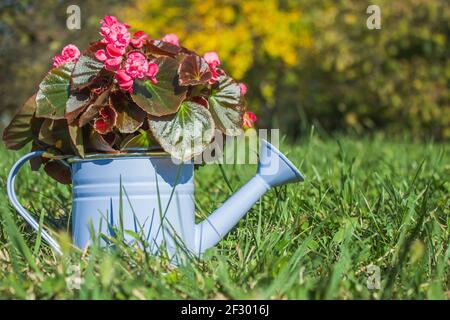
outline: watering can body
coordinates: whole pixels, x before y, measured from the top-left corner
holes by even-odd
[[[68,160],[72,175],[72,236],[74,244],[81,249],[85,248],[96,234],[114,236],[116,232],[123,232],[126,241],[146,243],[145,249],[157,255],[162,247],[172,256],[180,250],[200,256],[204,251],[218,243],[237,223],[261,196],[272,187],[291,182],[303,181],[303,177],[291,162],[274,147],[262,139],[257,174],[234,194],[219,208],[197,225],[195,221],[194,176],[193,163],[177,163],[168,155],[152,155],[127,154],[122,156],[104,155],[98,157],[74,158]],[[20,159],[12,168],[7,183],[8,195],[14,207],[33,228],[40,230],[38,224],[18,201],[14,189],[14,180],[22,165],[32,158],[43,154],[39,152],[33,152]],[[43,229],[42,236],[56,252],[60,252],[59,244]]]
[[[72,173],[72,235],[74,244],[80,248],[84,248],[92,240],[92,231],[112,236],[117,232],[126,231],[133,231],[133,236],[125,233],[125,237],[128,242],[132,242],[138,239],[148,243],[148,249],[155,254],[162,244],[172,253],[181,245],[194,252],[195,244],[195,231],[194,172],[192,163],[175,164],[169,156],[129,156],[103,159],[77,159],[71,161]]]

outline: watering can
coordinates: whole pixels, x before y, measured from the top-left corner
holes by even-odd
[[[288,183],[303,181],[303,176],[295,166],[278,150],[265,140],[261,140],[257,174],[252,178],[217,209],[200,223],[195,224],[194,178],[194,167],[193,162],[175,163],[169,154],[151,154],[131,153],[120,155],[103,154],[99,155],[88,155],[84,158],[75,157],[69,158],[65,164],[70,167],[72,178],[72,235],[73,243],[83,250],[93,239],[93,233],[114,235],[119,226],[142,236],[149,245],[146,249],[157,255],[162,245],[171,254],[175,254],[180,248],[199,257],[207,249],[217,244],[270,188]],[[35,151],[24,156],[15,163],[10,172],[7,181],[7,192],[12,205],[25,220],[37,231],[42,233],[42,237],[57,253],[61,253],[60,245],[51,235],[41,228],[38,223],[19,202],[14,191],[14,180],[20,169],[27,161],[42,155],[43,151]],[[133,237],[127,233],[124,237],[133,242]]]

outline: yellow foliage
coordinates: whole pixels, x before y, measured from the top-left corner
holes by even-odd
[[[202,54],[208,51],[217,51],[227,70],[232,76],[241,80],[254,62],[255,56],[267,55],[268,57],[281,59],[288,66],[296,65],[299,60],[299,53],[301,49],[311,47],[312,42],[308,32],[301,26],[301,13],[297,6],[286,6],[281,8],[278,0],[248,0],[244,1],[230,0],[188,0],[184,1],[170,0],[137,1],[134,6],[124,10],[123,19],[131,24],[134,28],[143,30],[154,38],[160,38],[167,33],[176,33],[180,38],[181,44]]]
[[[295,135],[306,129],[311,121],[316,121],[326,129],[351,127],[360,132],[366,129],[388,129],[393,132],[402,132],[407,129],[416,134],[450,138],[450,111],[448,83],[450,78],[450,63],[448,57],[449,38],[444,27],[450,16],[450,9],[445,0],[429,0],[399,1],[380,0],[376,3],[382,8],[382,30],[369,30],[366,25],[368,4],[364,1],[324,0],[135,0],[135,4],[122,12],[122,19],[138,29],[142,29],[157,39],[168,33],[176,33],[184,46],[202,54],[208,51],[218,51],[225,70],[238,80],[244,80],[249,83],[248,105],[261,116],[259,123],[280,125]]]

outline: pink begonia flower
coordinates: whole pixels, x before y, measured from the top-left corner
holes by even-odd
[[[252,128],[254,123],[257,119],[256,115],[252,112],[249,111],[245,113],[243,118],[244,122],[244,127],[245,129]]]
[[[108,133],[111,132],[116,124],[117,118],[117,112],[110,106],[105,106],[99,111],[99,115],[100,117],[95,120],[94,125],[94,129],[99,133],[103,135]]]
[[[68,62],[76,62],[79,58],[81,54],[79,49],[74,45],[73,44],[69,44],[63,48],[62,53],[61,55],[56,55],[53,59],[53,65],[54,67],[58,67],[62,64]]]
[[[248,90],[246,85],[244,84],[246,83],[239,83],[240,90],[241,96],[245,96],[247,92],[247,90]]]
[[[110,16],[106,16],[101,22],[102,25],[100,29],[100,34],[105,38],[100,42],[112,45],[117,48],[123,50],[130,44],[131,36],[128,30],[129,26],[123,23],[118,22],[117,18]]]
[[[67,61],[74,62],[78,60],[81,54],[79,49],[74,45],[72,44],[68,44],[70,45],[65,46],[62,51],[62,56],[66,58]]]
[[[133,37],[130,41],[132,45],[136,48],[142,48],[145,42],[145,41],[148,37],[149,36],[142,31],[138,31],[134,33]]]
[[[131,93],[133,92],[133,78],[127,74],[125,70],[121,69],[117,71],[115,77],[118,83],[119,87],[123,90],[128,92]]]
[[[96,59],[102,62],[103,62],[108,59],[108,58],[104,49],[99,49],[101,50],[97,50],[95,54]]]
[[[101,28],[101,32],[105,33],[109,33],[111,26],[119,22],[118,21],[114,16],[105,16],[100,22],[102,26]]]
[[[53,67],[58,67],[64,63],[66,62],[64,57],[61,55],[55,55],[57,56],[53,57]]]
[[[110,57],[120,57],[124,55],[126,50],[124,49],[126,48],[121,48],[117,47],[112,44],[108,44],[106,47],[106,50]]]
[[[179,46],[179,39],[177,35],[173,33],[165,35],[162,39],[162,41],[170,43],[174,45]]]
[[[146,75],[152,82],[153,84],[157,84],[158,80],[157,82],[156,76],[159,71],[159,69],[158,65],[154,63],[150,63],[148,66],[148,71],[147,69]]]
[[[95,54],[96,59],[103,62],[105,66],[106,69],[112,71],[119,69],[121,63],[122,63],[124,50],[119,49],[112,45],[108,44],[106,47],[106,51],[103,49],[97,50]]]
[[[149,65],[146,57],[143,53],[135,51],[136,52],[133,52],[129,53],[127,60],[125,64],[125,70],[129,76],[130,76],[134,79],[135,78],[140,78],[140,79],[144,78],[144,77],[148,71]]]
[[[130,26],[119,22],[114,16],[105,16],[101,21],[100,33],[104,38],[100,41],[106,45],[106,51],[103,49],[98,50],[95,54],[96,59],[103,62],[107,70],[114,71],[118,70],[123,60],[123,56],[131,40],[131,36],[128,30]]]
[[[221,63],[218,54],[215,52],[206,52],[203,57],[209,65],[212,76],[208,83],[212,84],[219,80],[219,76],[222,72],[218,67]]]
[[[116,75],[116,79],[120,88],[125,91],[132,93],[133,91],[133,79],[139,78],[140,79],[147,77],[149,79],[155,84],[157,83],[156,75],[159,71],[158,65],[154,63],[148,63],[146,56],[140,52],[135,51],[130,53],[125,64],[124,68],[117,71]]]
[[[113,58],[107,59],[104,63],[106,69],[110,71],[115,71],[119,69],[123,59],[122,57],[115,57]]]
[[[212,64],[216,66],[216,67],[220,65],[221,63],[218,55],[217,52],[211,51],[213,52],[208,52],[204,54],[204,58],[208,64]]]

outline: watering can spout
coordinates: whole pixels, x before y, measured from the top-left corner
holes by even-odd
[[[217,244],[238,222],[262,196],[272,187],[279,186],[284,184],[303,181],[304,178],[297,168],[277,149],[265,140],[260,140],[260,147],[258,169],[256,175],[235,193],[219,208],[203,221],[195,227],[195,247],[196,253],[201,254],[207,249]]]

